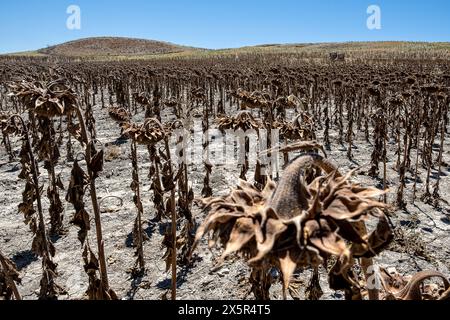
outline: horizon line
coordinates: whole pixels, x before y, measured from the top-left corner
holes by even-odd
[[[38,51],[70,43],[91,39],[104,39],[109,38],[124,39],[159,42],[177,46],[202,50],[214,51],[238,49],[265,46],[278,46],[301,45],[309,45],[332,44],[340,44],[363,43],[411,43],[434,44],[449,44],[450,41],[431,41],[409,40],[355,40],[333,41],[294,42],[278,43],[265,43],[251,44],[233,47],[210,48],[198,47],[187,44],[181,44],[164,40],[143,38],[137,37],[104,35],[100,36],[84,37],[66,41],[56,44],[47,45],[46,47],[21,51],[13,52],[0,53],[0,55],[7,55],[24,53]]]

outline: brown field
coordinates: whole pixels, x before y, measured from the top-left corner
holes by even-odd
[[[90,38],[36,51],[0,57],[0,114],[2,134],[0,164],[0,299],[347,299],[449,299],[450,251],[450,159],[449,118],[450,96],[450,44],[393,42],[329,44],[265,45],[235,49],[209,50],[184,47],[161,42],[120,38]],[[240,140],[225,144],[222,134],[235,136],[239,131],[254,130]],[[334,52],[346,55],[341,61],[333,61],[329,55]],[[264,162],[266,155],[279,164],[272,167]],[[230,148],[233,152],[220,159],[223,149]],[[181,142],[188,146],[180,154]]]

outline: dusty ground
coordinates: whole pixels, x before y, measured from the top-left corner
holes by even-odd
[[[139,151],[141,185],[146,231],[151,239],[143,244],[147,270],[145,276],[136,282],[127,271],[132,268],[135,260],[134,249],[130,245],[130,237],[136,212],[130,188],[131,178],[130,144],[119,144],[120,152],[117,158],[105,163],[104,172],[97,181],[98,196],[102,198],[111,195],[120,197],[124,200],[123,207],[118,207],[117,200],[109,199],[102,204],[102,219],[110,285],[122,299],[159,299],[170,286],[170,273],[165,272],[165,264],[162,258],[164,251],[160,246],[165,225],[153,222],[154,212],[147,174],[149,166],[147,150],[142,147]],[[407,210],[396,211],[393,220],[405,243],[397,242],[376,260],[382,267],[395,267],[399,272],[408,274],[425,269],[436,269],[450,276],[450,208],[443,202],[439,210],[417,200],[415,205],[411,204],[413,180],[409,172],[405,197],[408,201]],[[2,251],[16,263],[24,280],[19,289],[25,299],[36,299],[41,275],[41,262],[30,252],[32,236],[17,209],[25,183],[17,178],[21,167],[18,161],[9,162],[3,147],[0,151],[0,207],[0,244]],[[217,272],[211,274],[210,269],[213,265],[213,253],[209,251],[204,241],[197,251],[200,258],[191,269],[178,269],[178,299],[243,299],[250,288],[245,281],[249,268],[239,260],[228,264]],[[73,213],[72,205],[65,203],[64,222],[68,229],[67,235],[54,239],[59,275],[57,282],[67,290],[67,294],[60,299],[80,299],[87,287],[87,278],[82,268],[81,247],[77,237],[77,228],[68,223]],[[362,134],[358,134],[355,140],[353,163],[347,159],[345,147],[337,145],[335,135],[329,156],[344,171],[369,163],[372,147],[364,141]],[[236,165],[219,165],[213,168],[211,183],[215,195],[222,194],[237,183],[240,170]],[[104,144],[114,142],[119,135],[119,129],[108,117],[106,110],[94,107],[98,139]],[[189,175],[196,197],[201,194],[204,172],[199,158],[189,166]],[[396,158],[393,152],[395,145],[390,144],[388,181],[392,191],[390,200],[394,199],[399,175],[393,170]],[[61,158],[56,173],[62,172],[62,181],[68,187],[71,164],[65,161],[65,148],[61,148]],[[441,196],[449,200],[450,168],[444,167],[441,183]],[[343,299],[343,295],[329,290],[326,284],[326,276],[321,276],[324,299]],[[365,184],[374,184],[381,187],[380,182],[364,175],[357,175],[355,179]],[[449,136],[443,157],[444,163],[450,163]],[[197,223],[202,221],[204,215],[196,206],[193,211]],[[272,288],[272,298],[281,298],[280,284]],[[14,148],[17,154],[20,148],[20,141],[14,140]],[[46,171],[41,169],[41,182],[46,182]],[[419,197],[422,193],[424,184],[418,183]],[[197,141],[194,145],[197,151],[201,149],[201,142]],[[425,181],[425,171],[421,169],[421,180]],[[44,211],[48,206],[48,201],[43,199]],[[90,210],[89,200],[86,196],[86,207]],[[433,172],[433,184],[438,173]],[[211,145],[220,145],[219,140]],[[368,171],[367,165],[361,171]],[[252,177],[252,169],[247,176]]]

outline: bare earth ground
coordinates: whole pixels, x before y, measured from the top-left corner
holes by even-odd
[[[104,172],[97,181],[97,194],[101,198],[111,195],[120,197],[124,200],[123,207],[118,206],[118,200],[108,198],[102,205],[102,219],[110,285],[122,299],[159,299],[170,287],[170,272],[165,272],[165,264],[162,258],[164,251],[160,246],[165,225],[153,222],[154,212],[149,180],[147,176],[149,165],[147,148],[139,148],[140,177],[146,230],[151,239],[143,244],[147,271],[142,279],[134,281],[128,272],[133,266],[135,249],[130,246],[130,236],[137,211],[132,201],[132,193],[129,187],[131,180],[130,146],[129,142],[119,145],[121,151],[117,159],[105,163]],[[405,196],[408,202],[407,211],[396,211],[393,220],[404,242],[396,242],[376,260],[382,267],[395,267],[401,274],[409,274],[425,269],[436,269],[450,276],[450,208],[443,202],[440,210],[419,201],[411,205],[413,178],[409,172]],[[41,274],[41,262],[30,252],[32,236],[17,209],[25,183],[16,177],[20,171],[19,161],[9,162],[5,151],[0,149],[0,207],[0,245],[3,252],[15,262],[20,270],[23,284],[18,288],[25,299],[37,299]],[[213,258],[219,253],[208,251],[205,239],[197,251],[200,258],[189,270],[178,268],[178,299],[243,299],[250,288],[245,280],[249,273],[248,267],[240,260],[236,259],[215,273],[209,272],[214,263]],[[87,287],[87,277],[82,269],[81,246],[77,238],[77,228],[69,224],[73,211],[72,205],[63,201],[65,205],[64,222],[68,229],[68,234],[55,240],[56,254],[55,260],[58,264],[59,276],[56,281],[69,292],[59,299],[81,299]],[[365,142],[362,134],[358,133],[353,151],[354,163],[346,158],[346,147],[336,144],[336,136],[332,136],[332,150],[327,154],[344,171],[369,163],[372,146]],[[211,183],[214,195],[224,194],[237,183],[240,171],[237,165],[228,166],[220,165],[213,168]],[[114,142],[119,135],[120,130],[108,117],[106,110],[94,107],[98,139],[104,144]],[[389,144],[388,181],[392,191],[388,199],[394,200],[399,176],[393,169],[396,159],[395,144]],[[199,197],[202,187],[204,171],[199,157],[190,167],[189,178],[193,185],[195,195]],[[64,146],[56,173],[62,172],[62,180],[67,188],[72,163],[66,163]],[[444,166],[441,184],[441,196],[449,201],[450,183],[449,174],[450,168]],[[324,294],[322,299],[343,299],[343,295],[329,290],[326,284],[326,276],[322,274],[321,281]],[[381,182],[364,175],[356,175],[355,179],[364,184],[372,184],[382,187]],[[279,284],[272,286],[272,298],[281,299],[281,288]],[[444,163],[450,163],[449,140],[448,135],[443,158]],[[205,215],[195,205],[193,211],[196,221],[201,222]],[[14,148],[17,154],[20,149],[20,141],[14,139]],[[46,171],[41,169],[41,182],[47,182]],[[301,277],[306,283],[309,279],[309,271],[305,271]],[[424,184],[418,183],[419,198],[423,191]],[[421,169],[421,182],[425,180],[426,171]],[[201,142],[195,142],[195,150],[201,150]],[[43,197],[44,213],[48,206],[48,201]],[[432,181],[433,185],[438,174],[434,171]],[[75,143],[75,155],[81,148]],[[86,197],[86,204],[89,212],[90,200]],[[248,176],[250,180],[253,173],[250,169]],[[211,145],[221,143],[219,139]],[[367,165],[362,171],[369,170]],[[322,130],[318,130],[320,138]],[[96,243],[93,237],[91,243]],[[198,157],[203,153],[197,152]]]

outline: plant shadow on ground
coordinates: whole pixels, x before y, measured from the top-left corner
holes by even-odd
[[[405,230],[407,229],[414,230],[420,225],[421,221],[416,213],[412,212],[406,207],[407,208],[403,208],[401,212],[405,215],[405,219],[399,219],[398,222],[399,226],[405,228]]]
[[[181,270],[177,273],[177,288],[178,288],[187,281],[187,277],[191,270],[193,266],[192,262],[188,265],[185,265],[180,267]],[[160,289],[169,289],[171,286],[172,281],[171,278],[167,278],[157,283],[157,287]]]
[[[17,252],[12,258],[12,260],[16,265],[19,271],[23,269],[32,263],[38,260],[38,257],[30,250],[25,250],[23,251]]]
[[[159,229],[160,230],[158,230],[160,234],[160,235],[164,236],[166,232],[167,229],[170,228],[171,228],[171,222],[160,222],[158,223]]]
[[[133,234],[131,231],[127,236],[125,243],[126,247],[128,248],[132,248],[133,246]]]
[[[56,243],[60,238],[61,240],[62,235],[56,234],[54,235],[49,235],[49,237],[52,243]]]
[[[127,291],[126,296],[132,300],[134,300],[135,295],[141,284],[143,279],[146,274],[146,273],[145,269],[144,271],[138,271],[134,273],[132,273],[131,280],[131,285],[129,290]]]
[[[18,164],[14,164],[10,169],[4,171],[7,173],[12,173],[16,172],[20,170],[20,166],[18,165],[21,163],[16,163]]]
[[[147,225],[147,228],[144,229],[144,231],[150,239],[152,237],[153,233],[154,233],[156,228],[159,223],[156,219],[152,219],[154,220],[150,220]]]
[[[111,143],[111,145],[119,146],[124,144],[128,143],[129,139],[123,136],[121,136]]]
[[[450,210],[446,208],[444,208],[440,206],[435,206],[434,208],[437,212],[441,212],[444,216],[439,218],[439,220],[445,224],[450,224],[450,217],[443,211],[446,210],[450,214]],[[437,225],[435,219],[428,214],[424,211],[416,204],[414,204],[414,207],[423,214],[433,223],[433,228],[435,228],[442,231],[447,231],[449,230],[441,228]],[[443,199],[440,199],[440,201],[444,202],[446,206],[449,206],[448,202]]]
[[[379,189],[383,190],[384,188],[384,184],[383,180],[382,173],[376,176],[372,176],[368,174],[365,175],[371,178],[376,182],[374,186]],[[389,183],[386,178],[386,188],[388,188],[389,187]]]
[[[158,225],[158,222],[155,220],[150,220],[148,223],[147,227],[144,229],[143,230],[144,232],[148,237],[150,239],[154,233],[157,225]],[[126,247],[129,248],[130,248],[134,247],[133,242],[133,234],[131,231],[127,236],[125,243]],[[160,229],[161,231],[161,227],[160,225]],[[162,234],[164,234],[160,232],[162,231],[159,232]]]
[[[356,166],[356,167],[352,169],[358,169],[357,172],[362,170],[363,169],[363,165],[362,167],[359,162],[354,159],[349,159],[349,162]]]
[[[440,220],[444,223],[448,225],[450,225],[450,217],[446,216],[445,217],[441,217]]]
[[[440,176],[441,178],[447,176],[447,174],[442,170],[440,173],[440,175],[438,171],[434,171],[430,173],[430,178],[434,180],[437,180]]]

